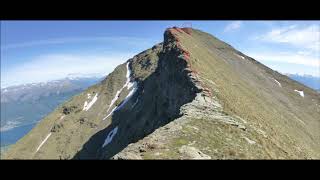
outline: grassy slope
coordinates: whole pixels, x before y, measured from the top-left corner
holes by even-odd
[[[110,102],[113,98],[117,91],[124,84],[125,80],[126,68],[124,63],[115,69],[106,79],[96,85],[92,86],[80,94],[73,97],[68,101],[58,107],[51,113],[37,124],[38,125],[25,136],[19,140],[16,144],[12,145],[2,158],[8,158],[27,159],[34,158],[39,159],[43,158],[48,159],[71,158],[92,135],[100,129],[104,128],[110,124],[110,120],[102,121]],[[84,102],[87,100],[87,93],[91,93],[91,98],[98,92],[98,99],[89,111],[82,111]],[[59,124],[61,126],[58,131],[53,133],[37,153],[36,150],[39,145],[45,138],[49,134],[51,129],[55,124]],[[63,108],[64,106],[68,107],[77,106],[71,113],[66,115],[63,119],[59,119],[63,116]],[[84,118],[84,123],[80,123],[80,118]]]
[[[121,64],[104,80],[96,85],[90,87],[83,92],[73,97],[65,103],[56,108],[55,110],[37,124],[37,126],[10,148],[1,158],[36,159],[68,159],[73,158],[76,153],[83,149],[83,146],[92,136],[105,129],[114,121],[114,116],[110,116],[107,120],[102,120],[115,106],[120,104],[130,91],[125,88],[121,92],[119,97],[115,102],[108,112],[107,110],[111,101],[115,96],[117,91],[122,88],[126,81],[126,64]],[[156,55],[162,45],[158,45],[141,53],[134,57],[131,70],[137,80],[142,81],[152,73],[156,67],[157,59]],[[83,111],[83,105],[85,101],[91,101],[86,98],[89,92],[93,98],[96,92],[98,95],[98,99],[88,111]],[[60,127],[56,133],[54,131],[37,153],[36,150],[39,145],[47,136],[55,125],[59,125]],[[64,107],[77,107],[69,114],[65,115],[63,112]],[[82,124],[80,121],[81,119],[85,121]],[[149,67],[147,69],[143,68],[145,66]]]
[[[191,60],[192,66],[199,74],[201,79],[211,90],[223,106],[224,112],[232,116],[237,115],[246,120],[247,131],[243,131],[233,126],[228,125],[215,121],[210,118],[195,118],[189,117],[187,122],[181,125],[182,129],[177,131],[164,140],[159,139],[160,149],[152,148],[140,154],[146,159],[161,158],[183,158],[183,154],[179,153],[179,148],[183,145],[191,144],[199,149],[213,158],[306,158],[320,158],[320,112],[319,108],[320,100],[319,94],[307,87],[280,74],[275,72],[252,59],[235,50],[230,46],[221,42],[210,35],[196,30],[194,30],[191,37],[185,33],[179,35],[182,46],[191,53]],[[165,129],[150,136],[151,139],[165,134]],[[293,89],[303,90],[305,94],[304,99]],[[149,137],[137,144],[141,145],[150,143]],[[282,84],[281,88],[272,78],[276,79]],[[256,142],[251,145],[245,138]],[[243,56],[247,59],[242,59],[239,55]]]
[[[255,66],[256,62],[245,60],[234,55],[233,50],[228,47],[224,47],[223,43],[220,47],[227,48],[221,50],[226,56],[222,58],[215,56],[219,51],[213,52],[207,51],[205,47],[200,50],[194,48],[194,44],[189,40],[192,38],[186,38],[186,46],[192,52],[194,52],[194,57],[201,59],[195,66],[201,76],[211,80],[217,84],[216,88],[218,89],[217,97],[223,103],[226,112],[238,115],[245,119],[255,127],[262,128],[269,136],[265,143],[270,146],[265,149],[270,151],[269,155],[273,158],[272,153],[274,146],[286,153],[283,156],[295,158],[300,157],[320,157],[319,151],[320,133],[319,106],[315,105],[320,103],[320,99],[319,95],[311,89],[291,80],[264,67],[259,64]],[[208,34],[200,33],[196,31],[193,35],[210,49],[218,44],[217,40],[212,40]],[[305,94],[305,98],[301,98],[293,89],[303,90]],[[275,78],[282,84],[281,88],[270,78]]]

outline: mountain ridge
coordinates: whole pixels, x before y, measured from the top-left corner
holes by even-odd
[[[94,159],[193,159],[221,159],[320,158],[319,108],[320,101],[319,94],[313,90],[278,73],[236,50],[231,46],[204,32],[190,28],[180,28],[175,27],[166,29],[163,42],[137,55],[120,65],[101,82],[89,88],[62,105],[47,117],[25,137],[7,151],[5,158]],[[21,153],[21,148],[27,150]]]

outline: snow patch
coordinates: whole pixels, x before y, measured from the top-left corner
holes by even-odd
[[[248,139],[250,138],[244,137],[245,140],[250,144],[255,144],[256,142],[252,140]]]
[[[107,136],[107,138],[105,140],[104,144],[101,146],[104,147],[109,144],[112,140],[113,138],[116,134],[118,130],[118,126],[116,127],[112,130],[111,130]]]
[[[91,94],[89,92],[87,95],[88,100],[89,99],[91,98]]]
[[[107,111],[108,113],[112,106],[119,97],[123,89],[127,87],[128,91],[131,87],[132,89],[128,94],[125,99],[124,99],[120,105],[121,106],[116,106],[107,116],[103,118],[103,120],[107,119],[113,112],[118,110],[122,108],[130,99],[134,93],[135,93],[138,88],[137,87],[137,82],[130,82],[130,77],[131,71],[129,67],[129,63],[130,63],[129,61],[126,65],[127,70],[126,77],[127,78],[126,82],[120,90],[118,90],[115,96],[112,100]]]
[[[86,108],[88,103],[86,102],[88,101],[85,101],[83,109],[84,111]]]
[[[52,133],[49,133],[46,137],[41,143],[38,147],[36,151],[37,153],[39,150],[42,146],[48,139],[50,137]]]
[[[123,88],[121,88],[121,89],[117,91],[115,96],[112,100],[107,111],[107,113],[118,98]]]
[[[303,91],[295,90],[294,91],[299,93],[300,95],[300,96],[304,97],[304,92]]]
[[[277,86],[282,87],[281,83],[275,79],[273,80],[279,85]]]
[[[102,119],[105,120],[106,119],[114,112],[117,107],[114,107],[110,113],[105,117]]]
[[[244,59],[246,58],[238,54],[234,53],[236,55],[242,59]]]
[[[134,84],[132,89],[128,94],[121,104],[120,103],[120,107],[119,105],[116,110],[118,110],[122,108],[130,99],[135,92],[136,92],[137,88],[137,83],[136,82],[132,83]]]
[[[136,82],[130,82],[127,84],[127,88],[128,90],[134,86],[135,86]]]
[[[91,107],[97,100],[98,98],[97,99],[98,94],[98,92],[88,104],[87,101],[85,101],[83,110],[88,111]]]
[[[129,87],[126,89],[130,89],[131,85],[132,86],[130,82],[130,75],[131,71],[129,67],[129,61],[126,65],[127,71],[126,76],[126,80],[127,78],[126,82],[120,90],[118,90],[115,96],[112,100],[107,111],[108,112],[114,103],[118,98],[120,94],[125,87]]]
[[[127,81],[126,83],[129,83],[130,79],[131,71],[129,67],[130,62],[129,61],[126,65],[127,71],[126,75]]]

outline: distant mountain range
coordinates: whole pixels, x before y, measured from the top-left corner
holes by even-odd
[[[49,113],[54,110],[57,106],[73,96],[73,95],[77,94],[101,80],[99,77],[80,77],[68,76],[67,78],[63,79],[46,82],[25,84],[21,85],[8,87],[1,89],[1,125],[0,129],[1,133],[1,146],[8,145],[14,143],[32,129],[36,123]]]
[[[318,91],[319,93],[320,91],[320,77],[317,77],[309,75],[290,74],[285,74],[289,77],[305,85]]]

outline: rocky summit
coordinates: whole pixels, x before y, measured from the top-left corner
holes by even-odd
[[[8,159],[320,159],[320,97],[319,93],[267,67],[250,57],[242,53],[211,35],[196,29],[172,27],[165,30],[163,42],[137,55],[120,65],[101,82],[91,87],[62,104],[46,117],[24,137],[15,144],[11,146],[1,158]]]

